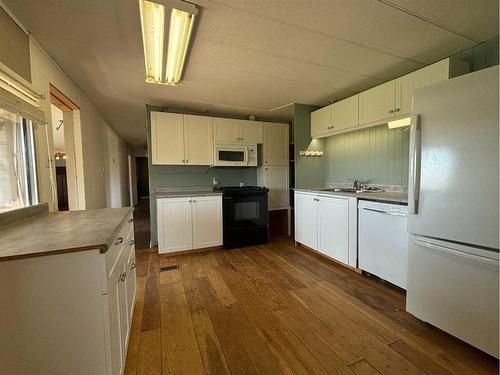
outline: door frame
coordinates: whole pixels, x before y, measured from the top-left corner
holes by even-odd
[[[68,192],[68,202],[69,210],[84,210],[86,206],[85,201],[83,157],[82,136],[81,130],[80,109],[74,102],[65,95],[51,83],[49,83],[50,101],[56,107],[63,111],[65,150],[67,156],[66,163],[67,184]],[[49,148],[53,154],[54,149],[52,132],[47,132],[50,134],[49,139],[50,143]],[[55,182],[55,168],[51,172]],[[55,204],[57,204],[57,191],[55,191]]]

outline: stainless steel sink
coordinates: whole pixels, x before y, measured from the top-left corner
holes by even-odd
[[[368,188],[364,189],[344,188],[325,188],[327,189],[322,189],[322,191],[337,192],[353,193],[357,194],[362,193],[369,193],[382,192],[385,190],[378,188]]]

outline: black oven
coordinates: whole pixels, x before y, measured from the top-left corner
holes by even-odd
[[[249,187],[223,187],[217,188],[223,192],[223,237],[224,247],[229,248],[259,244],[267,242],[269,237],[268,228],[268,210],[267,195],[268,189],[260,187],[247,186]]]

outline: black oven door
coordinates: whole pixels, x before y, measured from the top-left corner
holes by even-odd
[[[225,196],[223,200],[224,222],[224,230],[239,229],[261,227],[267,227],[268,223],[267,200],[266,195],[260,194],[254,194],[256,195],[229,196]]]

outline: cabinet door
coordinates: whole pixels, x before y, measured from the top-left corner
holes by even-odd
[[[192,241],[191,198],[184,197],[182,198],[162,198],[157,200],[157,216],[159,253],[165,253],[192,249]]]
[[[184,136],[183,115],[163,112],[151,112],[151,136],[152,158],[152,164],[167,165],[184,164]]]
[[[318,246],[317,206],[317,197],[313,195],[307,194],[295,193],[295,240],[304,245],[316,250]]]
[[[346,199],[325,197],[319,197],[318,208],[318,250],[328,256],[343,263],[348,264],[348,248],[349,242],[348,219],[348,202]]]
[[[289,204],[288,192],[289,188],[288,179],[288,167],[282,166],[270,166],[265,168],[265,180],[263,185],[269,189],[268,196],[268,210],[281,209],[288,208]]]
[[[184,115],[184,129],[185,151],[185,164],[194,165],[213,165],[213,138],[212,134],[213,130],[211,117],[187,115]]]
[[[358,126],[359,123],[358,114],[359,95],[356,95],[349,98],[343,100],[334,104],[333,103],[332,120],[332,130],[336,132],[337,131]]]
[[[127,306],[129,321],[129,332],[133,316],[134,305],[136,293],[136,272],[135,249],[134,240],[132,236],[128,244],[130,253],[127,263],[126,292],[127,290]]]
[[[249,143],[263,143],[263,136],[262,123],[257,121],[241,120],[236,120],[237,132],[237,137],[240,142]]]
[[[449,77],[449,58],[423,68],[402,77],[396,80],[396,85],[399,85],[400,93],[400,97],[396,97],[397,103],[395,110],[395,115],[407,115],[411,113],[411,107],[414,90],[421,87],[427,86],[440,81],[447,80]]]
[[[232,119],[222,118],[213,118],[214,136],[214,142],[223,142],[234,143],[238,142],[238,137],[237,133],[236,120]]]
[[[273,165],[278,165],[288,166],[289,162],[288,158],[289,142],[289,128],[288,124],[269,123],[264,125],[264,142],[263,147],[264,165],[270,166]]]
[[[332,113],[333,105],[330,105],[323,108],[317,110],[311,113],[311,137],[314,138],[320,137],[328,134],[332,131],[331,126],[332,128]]]
[[[121,349],[120,309],[119,308],[120,304],[119,297],[120,267],[116,267],[108,279],[107,297],[109,320],[110,337],[111,357],[111,362],[112,374],[121,374],[122,364],[122,359],[123,355]]]
[[[192,202],[193,241],[193,249],[200,248],[205,248],[222,245],[222,196],[207,196],[205,197],[193,197]]]
[[[120,345],[122,357],[121,358],[121,362],[122,370],[125,365],[127,350],[127,346],[129,330],[129,317],[127,297],[126,282],[128,276],[127,272],[128,272],[127,266],[126,259],[122,259],[120,265],[121,272],[117,288],[118,294],[118,298],[120,321]]]
[[[391,81],[378,86],[363,92],[359,94],[359,124],[365,124],[394,117],[394,101],[395,81]]]

